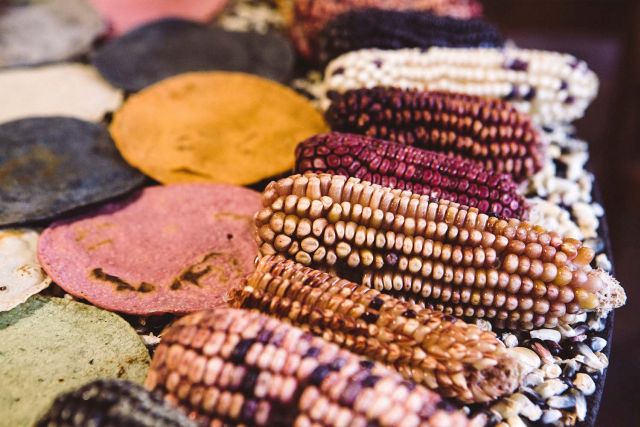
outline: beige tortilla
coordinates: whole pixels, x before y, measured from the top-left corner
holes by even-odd
[[[37,258],[37,249],[38,233],[32,230],[22,229],[10,229],[8,230],[0,230],[0,312],[7,311],[26,301],[31,296],[40,292],[50,284],[51,280],[41,268]]]
[[[101,120],[105,114],[118,108],[122,102],[123,96],[122,91],[113,87],[101,77],[93,67],[86,65],[74,63],[64,63],[55,65],[32,68],[14,69],[0,72],[0,91],[2,98],[0,105],[0,123],[30,117],[67,116],[97,122]]]

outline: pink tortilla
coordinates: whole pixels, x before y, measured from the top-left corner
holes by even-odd
[[[259,193],[242,187],[214,184],[180,184],[176,185],[149,187],[123,201],[106,204],[87,215],[54,223],[41,234],[38,244],[38,256],[43,268],[59,286],[71,294],[108,310],[141,315],[168,313],[184,313],[224,306],[223,298],[231,287],[238,285],[244,276],[253,271],[257,248],[254,235],[253,215],[261,206]]]
[[[163,18],[176,17],[203,22],[209,22],[221,12],[227,4],[227,0],[90,0],[93,5],[111,25],[111,34],[117,36],[143,24]]]

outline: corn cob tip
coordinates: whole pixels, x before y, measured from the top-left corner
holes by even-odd
[[[597,306],[595,309],[596,313],[605,314],[626,304],[627,297],[624,288],[620,285],[619,281],[602,269],[595,269],[590,272],[589,276],[599,280],[602,284],[596,294],[597,300]]]

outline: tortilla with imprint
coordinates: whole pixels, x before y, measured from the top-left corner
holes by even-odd
[[[0,13],[0,67],[27,66],[73,59],[88,52],[94,41],[106,31],[107,27],[99,13],[85,0],[42,0],[28,2],[3,4]]]
[[[76,118],[94,122],[100,122],[106,114],[116,109],[121,105],[123,98],[123,93],[106,82],[94,68],[88,65],[76,63],[63,63],[59,64],[30,68],[23,68],[0,71],[0,91],[2,98],[0,105],[0,123],[26,118],[38,117],[63,116]]]
[[[124,320],[115,314],[81,303],[62,298],[36,296],[10,311],[0,313],[0,371],[1,385],[0,402],[1,424],[5,426],[31,426],[42,416],[58,394],[74,389],[93,380],[101,378],[113,378],[126,379],[140,383],[145,379],[150,361],[149,353],[134,329]]]
[[[19,229],[5,229],[0,231],[0,312],[7,311],[26,301],[31,296],[38,293],[51,284],[51,280],[42,270],[37,259],[37,246],[38,234],[35,230]]]
[[[66,117],[51,117],[18,120],[0,125],[0,226],[52,219],[71,210],[125,194],[140,186],[147,178],[125,163],[115,148],[105,126]]]
[[[290,89],[273,81],[242,73],[204,72],[183,74],[162,81],[130,97],[114,115],[110,130],[116,145],[127,162],[162,183],[199,182],[217,182],[244,185],[252,184],[291,171],[294,165],[294,152],[298,142],[328,129],[323,118],[310,102]]]
[[[285,83],[291,77],[294,63],[293,49],[286,38],[276,33],[261,34],[253,32],[232,32],[221,28],[178,19],[166,19],[145,25],[109,42],[99,49],[92,58],[92,62],[106,79],[115,86],[133,92],[138,91],[163,79],[186,72],[218,70],[247,72]]]
[[[69,293],[108,310],[140,315],[151,315],[167,313],[183,313],[214,308],[225,304],[224,298],[229,288],[238,285],[243,277],[254,270],[254,262],[258,252],[254,237],[253,216],[260,207],[260,194],[242,187],[211,184],[184,184],[178,185],[148,187],[126,200],[107,204],[85,215],[53,224],[43,232],[39,240],[38,255],[42,266],[57,284]]]

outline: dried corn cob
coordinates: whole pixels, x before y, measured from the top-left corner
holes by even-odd
[[[196,427],[195,423],[163,401],[161,397],[150,393],[140,386],[130,382],[119,380],[97,380],[72,391],[57,397],[50,409],[37,423],[37,427],[92,426],[167,427]]]
[[[488,213],[507,218],[522,218],[526,212],[525,200],[518,192],[518,188],[509,175],[492,172],[470,161],[452,158],[442,153],[438,153],[378,139],[357,135],[333,132],[314,136],[299,144],[296,150],[296,171],[300,173],[311,172],[327,173],[351,176],[384,186],[406,190],[440,199],[445,199],[465,205],[478,208],[482,213]]]
[[[291,36],[295,46],[299,53],[308,58],[312,57],[312,47],[318,34],[330,20],[339,15],[353,9],[372,8],[387,10],[415,10],[430,11],[438,15],[455,17],[463,19],[480,16],[482,12],[482,7],[478,0],[293,0],[293,23],[291,29]]]
[[[326,117],[333,130],[355,133],[385,139],[436,151],[445,152],[452,157],[469,159],[483,165],[486,169],[511,174],[517,181],[521,181],[541,170],[544,158],[542,146],[536,131],[526,115],[519,114],[512,105],[503,101],[459,94],[377,87],[370,89],[351,90],[342,94],[332,93],[333,102],[326,113]]]
[[[503,45],[503,39],[495,26],[479,18],[471,19],[460,19],[443,16],[438,16],[428,12],[408,10],[359,9],[347,12],[331,20],[320,33],[317,39],[317,46],[314,50],[320,62],[324,63],[344,53],[367,48],[394,49],[417,47],[424,49],[434,46],[447,47],[498,47]]]
[[[552,52],[511,48],[500,49],[494,48],[444,48],[434,47],[424,51],[417,49],[402,49],[391,51],[368,49],[348,53],[337,58],[329,64],[325,72],[325,86],[328,91],[342,91],[364,87],[389,86],[435,91],[455,92],[509,100],[520,111],[531,115],[535,122],[542,124],[571,121],[580,118],[597,93],[598,79],[584,62],[570,55]]]
[[[468,424],[466,416],[445,402],[436,394],[403,378],[388,368],[364,359],[297,328],[254,311],[218,309],[213,311],[196,313],[182,318],[167,330],[155,354],[146,382],[147,388],[161,390],[166,399],[182,407],[203,425],[208,425],[210,417],[214,416],[231,423],[274,426],[365,426],[371,424],[385,426],[463,426]]]
[[[437,309],[459,317],[486,318],[498,327],[530,329],[536,327],[575,323],[577,314],[587,311],[607,312],[624,304],[626,296],[618,282],[603,271],[590,268],[595,252],[575,239],[563,238],[540,227],[515,219],[505,220],[479,213],[476,208],[467,208],[446,200],[430,201],[429,197],[340,176],[324,174],[305,174],[292,176],[269,184],[263,194],[263,209],[256,214],[260,250],[263,255],[279,253],[306,265],[311,265],[374,288],[421,300]]]
[[[279,257],[262,257],[258,264],[257,271],[249,277],[245,287],[231,291],[231,302],[236,307],[253,308],[288,321],[347,349],[392,366],[404,376],[435,390],[442,396],[456,398],[466,402],[488,402],[513,391],[519,383],[519,370],[515,360],[509,357],[504,346],[493,333],[430,309],[423,309],[414,304],[402,301],[374,290]]]

